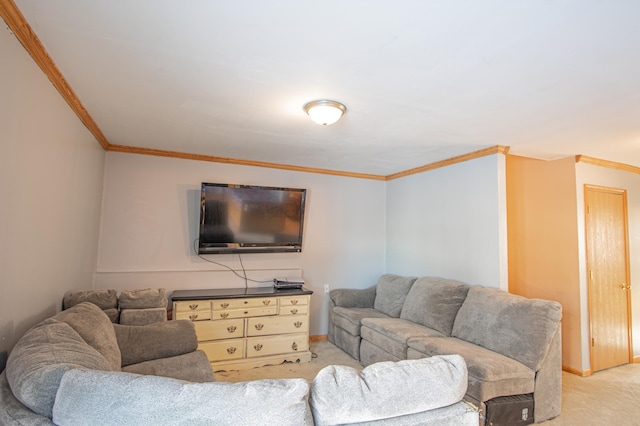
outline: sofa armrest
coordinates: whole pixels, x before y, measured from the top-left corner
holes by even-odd
[[[139,326],[113,324],[121,354],[123,367],[129,365],[151,360],[170,357],[192,352],[196,350],[198,345],[194,324],[187,320],[175,320],[166,322]]]
[[[373,286],[366,289],[335,289],[330,292],[330,298],[334,306],[350,308],[373,308],[376,294],[376,286]]]

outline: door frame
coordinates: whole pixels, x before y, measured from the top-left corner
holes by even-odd
[[[591,315],[593,303],[591,295],[590,269],[589,258],[588,223],[587,219],[588,209],[588,190],[605,192],[622,195],[623,210],[624,218],[624,233],[625,237],[624,241],[625,257],[625,279],[628,286],[631,286],[630,279],[629,236],[628,217],[627,189],[614,188],[589,184],[584,184],[584,213],[585,217],[584,221],[585,227],[585,246],[587,289],[589,332],[589,348],[590,370],[594,374],[593,365],[593,356],[592,343],[593,333]],[[633,363],[633,345],[632,336],[633,332],[632,327],[632,312],[631,289],[627,289],[627,316],[628,354],[628,363]]]

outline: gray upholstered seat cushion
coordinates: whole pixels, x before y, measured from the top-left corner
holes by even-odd
[[[534,371],[538,371],[548,351],[553,337],[559,327],[562,314],[562,307],[558,302],[526,298],[495,289],[478,287],[469,288],[467,296],[457,315],[452,332],[452,336],[489,349],[519,361]],[[521,330],[528,330],[524,334]]]
[[[519,362],[508,357],[465,341],[449,337],[443,338],[413,338],[408,340],[409,349],[406,356],[411,359],[440,355],[459,354],[464,358],[467,364],[469,384],[467,393],[478,401],[485,401],[497,396],[523,394],[533,392],[534,386],[535,372]]]
[[[379,311],[391,317],[399,317],[407,294],[417,277],[406,277],[390,274],[385,274],[380,277],[376,287],[376,294],[374,302],[374,308]]]
[[[116,371],[120,370],[121,364],[121,356],[116,337],[113,324],[105,312],[104,312],[97,306],[88,302],[82,302],[66,310],[59,313],[52,318],[66,323],[74,329],[86,343],[98,351],[106,358],[110,365],[110,369]]]
[[[6,369],[7,378],[13,394],[26,406],[37,414],[51,418],[53,405],[61,378],[66,371],[76,368],[87,368],[99,370],[110,370],[111,366],[104,356],[95,349],[87,344],[71,326],[55,319],[49,318],[31,329],[16,343],[8,358]]]
[[[408,294],[400,315],[401,318],[420,324],[439,331],[450,337],[457,313],[465,299],[469,288],[468,284],[453,280],[435,277],[422,277],[415,282]]]
[[[329,366],[322,369],[313,380],[310,401],[316,425],[331,425],[379,420],[417,413],[450,405],[460,401],[465,394],[467,383],[467,370],[463,359],[458,355],[444,357],[436,357],[396,362],[384,362],[373,364],[360,371],[346,366]]]
[[[440,332],[406,320],[398,318],[364,318],[362,322],[361,334],[363,339],[368,341],[399,359],[406,359],[407,340],[414,337],[446,337]]]
[[[146,288],[148,289],[126,290],[122,291],[119,297],[119,305],[120,309],[133,309],[156,308],[167,308],[168,302],[166,295],[166,290],[163,288]]]
[[[191,383],[155,376],[143,376],[121,372],[105,372],[85,370],[71,370],[63,376],[53,411],[53,422],[67,426],[105,424],[105,419],[112,425],[239,425],[264,425],[271,424],[301,426],[313,424],[308,402],[309,386],[308,381],[301,379],[263,380],[238,383]]]
[[[353,335],[358,336],[360,335],[361,323],[362,319],[367,318],[389,318],[389,316],[372,308],[352,308],[334,307],[334,324]]]
[[[113,324],[118,346],[121,349],[122,367],[150,360],[175,356],[195,351],[198,345],[194,324],[188,320],[176,320],[151,324],[143,326],[133,326],[117,324]]]
[[[213,371],[206,355],[203,351],[198,350],[184,354],[170,357],[151,360],[123,367],[122,371],[131,373],[166,377],[193,382],[211,382],[215,381]]]

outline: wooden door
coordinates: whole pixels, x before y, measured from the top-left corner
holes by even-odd
[[[589,306],[591,341],[591,370],[594,372],[631,362],[630,299],[630,290],[628,256],[627,210],[626,191],[622,190],[585,185],[585,216]]]

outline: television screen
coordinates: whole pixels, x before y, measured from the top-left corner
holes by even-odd
[[[277,252],[300,252],[302,247],[303,225],[306,189],[284,188],[214,183],[201,183],[201,194],[198,254]]]

